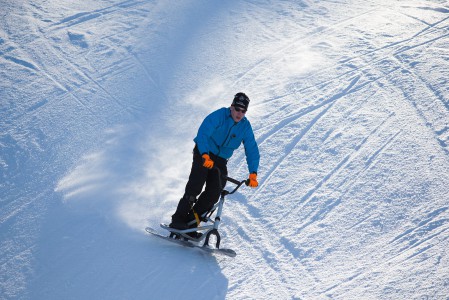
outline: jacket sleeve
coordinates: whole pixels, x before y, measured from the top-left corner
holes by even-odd
[[[253,131],[251,126],[249,123],[249,128],[246,133],[243,141],[249,173],[257,173],[259,165],[260,159],[260,155],[257,143],[255,139]]]
[[[209,144],[209,138],[212,134],[215,128],[220,125],[221,115],[221,110],[217,110],[208,115],[203,121],[198,130],[197,136],[194,140],[196,143],[199,151],[201,155],[205,153],[210,153]]]

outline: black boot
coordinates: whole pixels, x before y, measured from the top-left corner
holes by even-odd
[[[177,207],[176,211],[172,216],[172,221],[169,226],[176,229],[183,230],[188,228],[188,216],[191,209],[196,200],[195,196],[190,196],[185,194],[180,200]]]
[[[190,229],[197,228],[199,224],[198,224],[194,215],[193,211],[189,211],[191,212],[188,214],[187,220],[188,228]],[[203,234],[196,231],[187,233],[185,233],[189,236],[194,239],[199,239],[202,235]]]
[[[181,220],[177,220],[177,219],[172,217],[172,221],[169,225],[170,228],[178,229],[179,230],[183,230],[188,229],[187,223]]]
[[[196,232],[191,232],[187,233],[187,235],[194,239],[198,239],[202,237],[203,234],[199,232],[198,232],[194,231]]]

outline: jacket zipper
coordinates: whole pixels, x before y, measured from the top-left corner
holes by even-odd
[[[221,145],[218,153],[217,155],[218,157],[221,151],[221,146],[222,148],[228,139],[233,127],[236,126],[237,122],[234,122],[234,123],[230,128],[225,139]],[[229,142],[228,143],[229,145]]]

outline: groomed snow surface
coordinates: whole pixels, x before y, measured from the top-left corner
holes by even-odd
[[[443,0],[293,1],[154,1],[150,0],[46,1],[2,1],[0,16],[0,299],[449,299],[449,4]],[[150,237],[143,228],[168,222],[184,189],[190,169],[193,140],[202,119],[213,110],[230,105],[233,95],[242,90],[252,99],[247,116],[252,123],[262,156],[257,189],[243,188],[226,200],[220,229],[223,247],[235,249],[236,258],[209,255]],[[243,149],[238,150],[228,164],[231,177],[242,179],[248,176]]]

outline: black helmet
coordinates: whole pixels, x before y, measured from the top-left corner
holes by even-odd
[[[237,106],[242,108],[245,110],[247,110],[249,105],[250,100],[246,94],[241,92],[238,92],[234,97],[232,104],[232,106]]]

